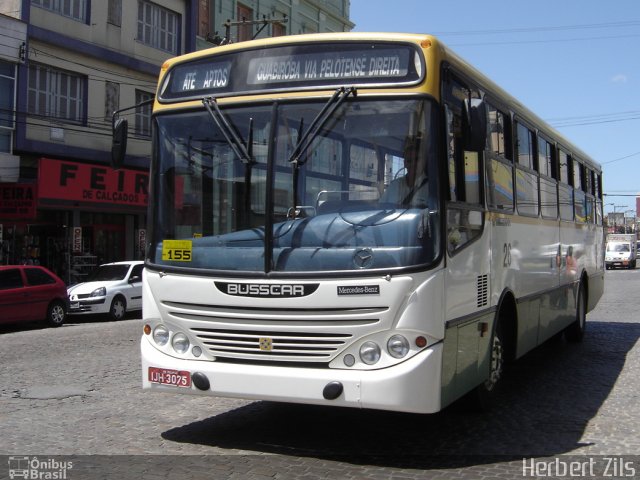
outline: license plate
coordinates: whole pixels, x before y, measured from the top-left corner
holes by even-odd
[[[191,385],[191,379],[189,371],[180,371],[155,367],[148,367],[148,380],[153,383],[189,388]]]

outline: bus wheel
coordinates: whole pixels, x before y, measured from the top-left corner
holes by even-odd
[[[568,342],[578,342],[582,340],[584,336],[586,325],[586,298],[584,285],[580,283],[577,296],[576,315],[575,321],[565,329],[565,337]]]
[[[497,324],[491,340],[489,374],[485,381],[476,387],[472,400],[474,402],[473,409],[482,412],[490,410],[495,404],[504,371],[505,357],[504,345],[502,332],[499,323]]]

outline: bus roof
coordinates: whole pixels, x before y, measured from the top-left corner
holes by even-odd
[[[178,65],[190,62],[197,62],[209,58],[247,51],[258,50],[280,46],[313,45],[328,43],[366,43],[370,42],[412,44],[423,52],[427,68],[439,65],[443,62],[450,64],[458,72],[474,83],[487,95],[499,104],[511,111],[519,118],[537,129],[550,140],[555,142],[570,154],[575,156],[599,172],[601,171],[600,165],[585,152],[580,149],[514,97],[440,41],[437,37],[427,34],[380,32],[339,32],[337,33],[319,33],[266,38],[224,45],[194,52],[169,59],[162,66],[159,86],[167,73]],[[424,82],[429,83],[428,90],[434,97],[439,98],[440,67],[429,75],[425,75],[421,82],[406,82],[403,88],[425,89]],[[363,88],[380,88],[375,84],[368,86],[363,84]],[[328,90],[326,86],[318,86],[314,90]],[[292,92],[296,90],[295,84],[288,89]],[[391,88],[387,83],[385,90]]]

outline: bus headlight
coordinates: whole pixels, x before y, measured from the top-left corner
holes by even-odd
[[[409,350],[409,342],[404,336],[400,335],[394,335],[390,337],[387,343],[387,350],[391,356],[397,359],[403,358],[408,354]]]
[[[166,345],[169,339],[169,332],[167,328],[163,325],[157,325],[153,331],[153,338],[156,344],[160,346]]]
[[[189,349],[190,343],[186,335],[182,333],[176,333],[173,337],[172,342],[172,346],[175,351],[180,354],[184,354]]]
[[[381,355],[381,351],[380,346],[373,342],[369,341],[361,345],[359,353],[361,360],[368,365],[372,365],[379,361]]]

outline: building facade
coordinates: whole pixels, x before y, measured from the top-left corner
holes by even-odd
[[[149,161],[151,152],[150,106],[134,107],[153,97],[160,67],[167,58],[229,41],[241,41],[258,37],[351,29],[348,0],[6,0],[0,3],[0,26],[4,35],[0,47],[0,264],[42,264],[59,274],[69,285],[81,280],[99,263],[144,258]],[[129,120],[127,152],[123,168],[115,170],[110,167],[113,113]],[[236,23],[228,28],[230,39],[222,41],[226,23]]]
[[[355,25],[349,20],[350,8],[350,0],[200,0],[198,4],[197,21],[197,49],[203,49],[225,43],[232,43],[258,38],[309,33],[350,31]]]

